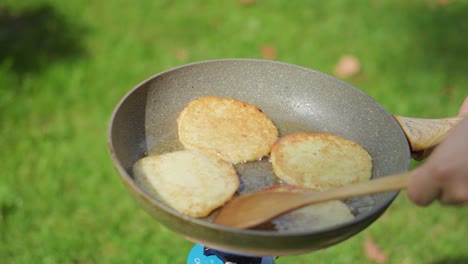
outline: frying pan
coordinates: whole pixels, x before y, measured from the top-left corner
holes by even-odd
[[[213,224],[209,218],[197,219],[179,213],[159,200],[147,194],[144,188],[135,183],[132,172],[134,162],[145,155],[178,149],[176,120],[179,113],[191,100],[205,96],[229,97],[248,102],[258,107],[273,120],[281,135],[294,132],[329,132],[357,142],[369,152],[373,160],[373,178],[408,171],[412,153],[424,149],[426,145],[409,146],[409,141],[420,141],[419,119],[408,119],[394,116],[388,112],[376,101],[353,86],[326,74],[299,66],[279,62],[251,59],[222,59],[188,64],[155,75],[139,84],[127,93],[117,105],[112,115],[108,131],[108,144],[114,164],[125,186],[138,203],[159,222],[189,240],[212,248],[244,255],[273,256],[300,254],[331,246],[353,236],[373,223],[390,205],[398,193],[392,192],[369,196],[364,203],[350,201],[356,215],[353,220],[334,227],[318,230],[288,231],[278,231],[252,229],[242,230]],[[240,193],[251,192],[275,184],[274,176],[264,163],[247,167],[239,167],[241,182]],[[434,137],[423,138],[428,143],[434,143]],[[256,174],[253,181],[248,174]]]

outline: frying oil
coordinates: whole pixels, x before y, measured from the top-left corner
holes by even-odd
[[[180,141],[179,142],[178,136],[176,132],[172,132],[165,135],[162,140],[158,142],[148,150],[148,156],[154,156],[166,153],[173,152],[180,150],[183,150],[184,148]]]

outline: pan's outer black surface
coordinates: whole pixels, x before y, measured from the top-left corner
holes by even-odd
[[[289,64],[264,60],[244,59],[223,59],[189,64],[160,73],[139,84],[122,99],[114,111],[108,131],[108,143],[114,163],[126,187],[134,197],[150,214],[167,227],[193,241],[212,247],[249,255],[287,255],[305,253],[341,242],[364,229],[379,217],[396,197],[397,193],[375,195],[376,205],[370,210],[357,216],[353,221],[331,229],[309,232],[276,232],[253,230],[241,230],[222,227],[203,220],[184,216],[144,193],[133,181],[131,168],[134,162],[155,145],[164,140],[171,134],[176,133],[176,119],[180,111],[193,99],[209,95],[233,98],[246,101],[257,106],[276,123],[281,133],[295,132],[295,128],[303,130],[330,132],[355,141],[363,146],[373,157],[373,177],[392,174],[408,170],[410,161],[410,152],[406,137],[393,117],[374,100],[361,91],[346,83],[328,75],[309,69]]]

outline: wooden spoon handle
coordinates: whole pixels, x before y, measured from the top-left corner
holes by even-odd
[[[361,196],[374,194],[391,191],[395,191],[407,188],[410,178],[412,172],[406,172],[404,173],[382,177],[377,179],[355,184],[350,185],[335,189],[333,189],[321,192],[317,195],[317,193],[312,193],[308,199],[307,203],[316,203],[323,202],[331,200],[339,200],[348,198]]]
[[[431,148],[439,144],[443,140],[453,127],[461,121],[465,117],[454,117],[442,119],[429,119],[413,118],[398,116],[394,115],[394,117],[399,124],[402,128],[409,142],[412,152],[417,153]]]

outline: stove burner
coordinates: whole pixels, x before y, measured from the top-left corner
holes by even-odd
[[[270,257],[263,257],[259,256],[255,257],[249,256],[245,256],[228,253],[209,248],[199,244],[196,244],[192,249],[189,254],[187,260],[187,264],[275,264],[274,258]]]
[[[262,257],[251,257],[241,256],[233,254],[227,253],[204,247],[204,255],[207,256],[215,255],[217,257],[225,264],[261,264],[262,262]]]

